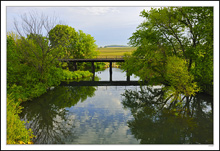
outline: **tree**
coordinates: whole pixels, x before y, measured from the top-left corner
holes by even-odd
[[[173,58],[170,56],[175,56],[185,60],[188,72],[186,75],[191,75],[200,87],[204,84],[213,85],[213,15],[213,7],[163,7],[158,9],[154,8],[147,12],[144,9],[141,13],[141,16],[147,19],[143,23],[138,26],[137,31],[133,33],[132,37],[129,38],[130,40],[129,44],[139,48],[129,56],[125,56],[126,63],[125,61],[124,69],[139,76],[144,80],[147,80],[152,83],[156,81],[168,85],[172,83],[169,79],[165,78],[167,71],[167,64],[168,60]],[[206,76],[202,75],[203,72],[207,72]]]
[[[63,51],[65,52],[65,56],[63,57],[70,58],[92,58],[98,54],[94,51],[97,47],[97,46],[94,39],[91,35],[83,33],[83,31],[79,30],[78,32],[73,28],[69,26],[65,25],[56,25],[49,33],[49,38],[51,42],[51,48],[58,47]]]
[[[16,31],[19,35],[20,37],[16,42],[16,50],[19,55],[19,60],[21,63],[25,63],[34,68],[39,72],[41,76],[41,80],[45,79],[45,75],[49,72],[49,68],[54,65],[56,65],[57,58],[61,57],[60,56],[60,52],[61,52],[59,49],[51,48],[48,36],[49,31],[53,28],[56,23],[58,23],[57,19],[54,17],[45,16],[43,13],[39,16],[37,12],[30,12],[29,15],[25,14],[21,16],[21,27],[19,26],[17,21],[15,19],[14,23]]]

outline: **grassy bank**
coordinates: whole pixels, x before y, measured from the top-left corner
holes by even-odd
[[[20,120],[20,118],[18,114],[22,112],[22,108],[20,105],[22,102],[33,99],[33,98],[38,97],[47,92],[47,88],[50,87],[59,85],[61,81],[71,80],[73,79],[77,80],[88,77],[92,76],[93,74],[88,71],[75,71],[73,72],[65,69],[65,70],[58,68],[60,69],[57,68],[53,75],[49,75],[46,82],[44,83],[38,81],[38,82],[33,83],[28,87],[23,86],[14,84],[10,87],[8,87],[7,96],[7,144],[33,144],[32,139],[34,137],[33,133],[31,129],[26,130],[25,124],[26,122]]]

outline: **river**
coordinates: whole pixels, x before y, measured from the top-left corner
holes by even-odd
[[[163,109],[160,103],[152,103],[152,99],[158,101],[163,100],[163,92],[160,86],[136,86],[128,85],[108,86],[59,86],[51,89],[43,95],[30,101],[21,104],[24,108],[20,116],[23,121],[28,121],[25,126],[32,129],[36,138],[33,139],[34,144],[213,144],[213,97],[208,95],[200,94],[188,100],[186,98],[186,111],[178,111],[178,108],[175,109],[166,107],[163,103]],[[126,81],[126,74],[121,69],[113,68],[112,81]],[[109,69],[102,71],[96,72],[96,78],[100,81],[109,81]],[[138,81],[139,77],[131,76],[130,81]]]

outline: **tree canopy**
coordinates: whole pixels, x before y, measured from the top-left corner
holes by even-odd
[[[137,48],[137,50],[133,52],[131,56],[125,56],[126,63],[125,61],[124,69],[128,70],[129,74],[133,73],[139,76],[144,80],[148,80],[150,83],[159,82],[168,85],[173,85],[173,80],[182,81],[184,89],[190,89],[187,85],[192,82],[197,82],[197,85],[203,90],[205,90],[205,86],[209,85],[213,85],[213,7],[163,7],[159,8],[153,8],[149,11],[142,10],[141,15],[146,20],[138,26],[137,29],[129,39],[129,44]],[[187,81],[183,81],[183,76],[190,76],[191,82]],[[171,70],[175,73],[172,77],[169,77]],[[172,65],[177,67],[182,64],[180,68],[173,68]],[[195,84],[190,88],[196,89]],[[187,68],[186,69],[179,70],[181,68]],[[169,62],[173,64],[169,66]],[[181,78],[177,76],[181,74]],[[184,65],[180,62],[185,62]],[[173,59],[176,61],[171,61]]]
[[[78,32],[73,28],[69,26],[65,25],[56,25],[49,33],[49,39],[51,43],[51,47],[53,48],[58,47],[58,48],[64,50],[61,52],[65,52],[65,53],[64,57],[69,58],[92,58],[97,55],[95,50],[97,47],[97,46],[94,39],[91,35],[87,34],[86,34],[81,30],[78,31]]]

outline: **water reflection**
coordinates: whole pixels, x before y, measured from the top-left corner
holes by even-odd
[[[25,126],[32,129],[37,137],[32,141],[36,144],[124,144],[171,144],[196,143],[213,144],[213,112],[212,97],[200,94],[195,97],[187,98],[183,99],[183,103],[179,105],[176,101],[171,102],[170,99],[164,99],[166,94],[165,90],[158,86],[151,87],[147,86],[127,86],[59,86],[49,91],[40,97],[28,102],[23,103],[24,109],[20,116],[22,120],[31,121]],[[113,74],[121,72],[113,69]],[[103,84],[103,79],[99,77]]]
[[[127,125],[127,120],[132,118],[130,111],[123,110],[121,102],[121,95],[124,91],[125,86],[120,86],[116,87],[114,86],[108,87],[104,86],[96,87],[78,86],[72,87],[74,86],[63,87],[59,86],[38,98],[32,101],[23,103],[24,109],[20,117],[26,121],[31,121],[25,126],[32,129],[34,133],[37,137],[33,140],[34,144],[108,144],[139,144],[139,141],[136,140],[131,133]],[[133,86],[129,86],[129,88],[134,88]]]
[[[22,105],[24,108],[20,116],[24,121],[31,121],[27,125],[27,127],[32,129],[36,138],[32,141],[37,144],[39,143],[44,144],[62,144],[67,142],[65,141],[71,141],[76,138],[75,134],[74,125],[74,119],[69,113],[66,107],[70,107],[76,105],[79,101],[83,102],[89,97],[93,96],[96,89],[95,87],[57,87],[52,90],[38,98],[32,101],[23,103]]]
[[[213,144],[213,118],[212,97],[204,98],[208,96],[200,94],[195,97],[185,98],[181,105],[176,102],[169,102],[169,99],[164,99],[165,92],[161,89],[156,89],[152,87],[146,86],[148,87],[143,87],[138,91],[126,90],[123,94],[124,98],[122,102],[125,108],[129,108],[134,118],[134,119],[128,121],[128,125],[131,130],[132,134],[139,140],[141,144],[192,144],[196,143],[207,144]]]

